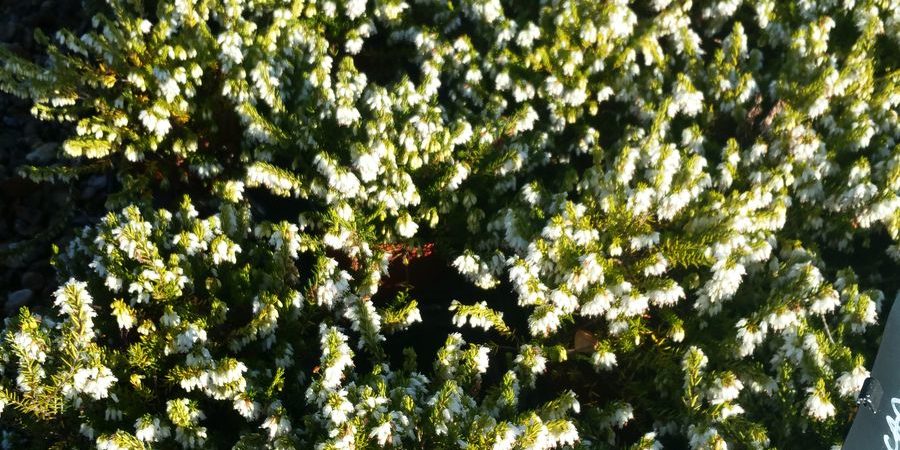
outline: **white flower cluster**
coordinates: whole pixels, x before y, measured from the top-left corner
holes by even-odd
[[[467,323],[474,328],[480,328],[487,330],[493,328],[502,333],[509,333],[510,330],[503,320],[503,314],[492,309],[487,306],[487,302],[483,301],[473,305],[464,305],[454,299],[451,303],[450,310],[454,311],[453,322],[457,327],[464,327]]]
[[[353,365],[352,358],[353,354],[349,347],[346,343],[347,337],[334,327],[328,328],[323,324],[320,328],[322,347],[323,371],[322,386],[326,389],[332,390],[339,386],[343,377],[344,370],[348,367]]]
[[[109,393],[109,388],[118,380],[107,367],[101,366],[97,367],[82,368],[75,372],[72,383],[72,394],[77,393],[82,393],[87,395],[92,399],[97,400],[108,397]]]
[[[155,442],[163,440],[170,436],[170,428],[166,425],[157,417],[153,417],[146,415],[137,420],[135,423],[135,437],[139,440],[145,442]]]
[[[108,201],[121,211],[84,230],[59,257],[60,279],[69,279],[54,296],[59,320],[26,312],[6,322],[0,348],[0,410],[53,416],[75,405],[82,435],[100,448],[137,448],[145,443],[196,448],[224,445],[201,407],[234,409],[242,421],[242,444],[276,448],[445,447],[548,449],[607,443],[611,447],[659,448],[661,442],[686,442],[692,448],[827,447],[845,424],[861,383],[887,290],[898,288],[874,249],[900,261],[900,79],[888,58],[900,32],[896,0],[863,3],[805,0],[790,6],[767,0],[745,7],[737,0],[702,3],[562,0],[529,5],[493,0],[361,0],[304,2],[289,8],[277,2],[162,3],[150,17],[123,0],[109,0],[114,16],[98,14],[82,37],[61,30],[51,56],[36,64],[0,47],[0,90],[34,101],[34,115],[74,125],[75,135],[61,145],[69,157],[101,158],[103,164],[28,168],[32,179],[69,179],[113,160],[122,190]],[[428,243],[475,287],[511,295],[510,301],[452,302],[450,323],[484,329],[488,343],[452,332],[439,350],[429,379],[409,350],[402,369],[394,367],[393,333],[411,331],[434,310],[397,293],[392,252]],[[539,405],[529,392],[549,373],[585,398],[565,394]],[[150,212],[146,202],[170,203],[170,192],[156,196],[158,186],[189,190],[199,201]],[[423,324],[431,333],[451,324]]]

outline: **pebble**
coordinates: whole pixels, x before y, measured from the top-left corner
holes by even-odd
[[[16,211],[16,218],[14,222],[14,230],[22,236],[29,237],[36,235],[41,229],[43,213],[40,209],[34,208],[29,208]],[[37,197],[31,196],[32,199]]]
[[[83,190],[81,194],[81,199],[84,200],[90,199],[96,196],[96,194],[104,188],[107,184],[107,180],[106,176],[100,175],[96,175],[88,179],[86,186]]]
[[[26,160],[33,163],[45,163],[51,161],[57,154],[58,143],[54,142],[47,142],[38,146],[26,155]]]
[[[40,123],[34,120],[29,120],[24,128],[24,133],[26,137],[36,138],[40,137],[38,133]]]
[[[8,42],[12,41],[15,36],[18,29],[18,25],[14,22],[10,20],[1,27],[0,28],[0,41],[4,42]]]
[[[70,202],[70,193],[66,187],[62,186],[63,187],[57,187],[51,192],[50,196],[50,200],[56,205],[63,205]]]
[[[24,273],[21,278],[21,284],[25,287],[34,291],[40,291],[44,286],[45,281],[43,276],[36,272],[30,271]]]
[[[98,189],[92,186],[86,186],[82,191],[80,197],[81,200],[87,200],[92,198],[97,194],[98,190]]]
[[[30,289],[27,288],[8,293],[6,302],[4,305],[4,314],[7,316],[11,316],[17,313],[20,308],[28,304],[32,299],[35,293]]]
[[[104,175],[94,175],[88,179],[87,184],[92,187],[99,188],[104,188],[107,184],[107,177]]]
[[[30,16],[34,19],[36,25],[41,26],[41,25],[45,26],[50,25],[54,22],[54,17],[56,14],[57,5],[52,1],[44,1],[40,6],[40,8]]]
[[[8,127],[13,128],[17,128],[22,126],[26,122],[21,117],[15,116],[3,116],[3,124]]]
[[[32,222],[18,219],[14,221],[14,229],[16,233],[22,237],[26,238],[30,238],[35,236],[40,230],[39,224]]]

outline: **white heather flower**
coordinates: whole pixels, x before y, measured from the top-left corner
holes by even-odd
[[[218,265],[224,262],[236,263],[237,254],[241,251],[240,246],[231,242],[224,238],[219,238],[214,242],[212,250],[212,257],[214,265]]]
[[[337,6],[333,1],[328,0],[328,1],[323,2],[322,7],[322,12],[326,17],[331,18],[335,17]]]
[[[332,272],[333,275],[318,286],[316,290],[316,298],[317,304],[332,308],[336,302],[344,299],[349,289],[349,282],[352,278],[345,270],[337,271],[337,262],[329,257],[325,272]]]
[[[107,275],[105,279],[105,284],[112,292],[116,293],[120,292],[123,286],[123,280],[120,278],[111,275]]]
[[[544,372],[546,368],[547,359],[543,355],[540,347],[527,344],[521,346],[518,354],[514,361],[517,364],[522,366],[526,369],[528,374],[538,375]]]
[[[799,320],[796,312],[792,310],[784,308],[782,308],[777,311],[769,314],[766,319],[766,321],[773,330],[777,332],[793,326],[797,324]]]
[[[601,370],[610,370],[617,365],[617,359],[615,354],[607,350],[602,350],[602,349],[594,352],[592,356],[592,362],[596,369]]]
[[[709,390],[707,394],[710,399],[710,404],[717,405],[732,401],[737,398],[743,386],[740,380],[732,375],[724,378],[717,378]]]
[[[502,6],[499,0],[482,0],[484,1],[474,2],[470,4],[471,11],[476,18],[480,18],[489,24],[492,23],[502,15]]]
[[[470,123],[466,121],[461,121],[456,128],[453,136],[451,142],[455,146],[457,146],[465,144],[469,142],[473,135],[473,131],[472,127]]]
[[[42,363],[46,360],[47,354],[43,351],[42,347],[38,341],[34,340],[31,334],[20,330],[13,335],[13,345],[27,358]]]
[[[633,407],[629,404],[625,404],[620,406],[615,410],[610,418],[610,424],[617,428],[621,428],[625,426],[628,422],[634,418]]]
[[[350,234],[349,230],[341,230],[340,235],[329,232],[324,235],[322,240],[325,245],[333,249],[343,249],[345,245],[347,245]]]
[[[364,182],[369,182],[375,180],[381,170],[378,156],[368,153],[363,153],[358,156],[354,162],[354,164],[360,176],[360,180]]]
[[[475,363],[477,372],[482,374],[486,372],[489,365],[489,355],[490,349],[485,346],[479,346],[475,359]]]
[[[708,364],[709,360],[703,350],[696,346],[690,346],[685,354],[682,363],[684,367],[689,367],[690,364],[696,364],[696,369],[701,370],[705,368]]]
[[[149,33],[151,29],[152,25],[151,22],[150,22],[146,20],[142,20],[139,25],[140,31],[144,34]]]
[[[229,31],[219,35],[217,40],[221,54],[221,56],[227,58],[232,64],[240,64],[243,60],[243,54],[241,48],[243,41],[242,37],[233,31]]]
[[[622,297],[622,303],[624,307],[624,311],[621,313],[626,317],[635,317],[644,314],[647,310],[649,305],[647,296],[641,294],[636,292],[630,292]]]
[[[532,22],[528,22],[518,34],[516,38],[516,43],[520,46],[524,48],[531,48],[533,41],[539,38],[541,33],[539,28]]]
[[[94,366],[89,368],[81,368],[74,374],[72,383],[74,391],[86,394],[94,400],[98,400],[109,396],[109,388],[118,380],[106,366]]]
[[[560,322],[559,312],[556,308],[545,306],[546,307],[536,309],[534,313],[528,318],[529,330],[533,336],[547,336],[557,329],[559,328]]]
[[[510,88],[511,84],[511,80],[509,74],[509,72],[505,71],[500,71],[496,76],[494,80],[495,86],[498,91],[504,91]]]
[[[364,44],[364,40],[360,37],[354,37],[348,39],[345,44],[345,51],[350,54],[354,55],[358,54],[361,50]]]
[[[112,436],[99,436],[96,441],[96,450],[127,450],[129,447],[124,447],[117,444]]]
[[[222,194],[225,199],[231,202],[237,203],[243,199],[243,194],[245,186],[243,182],[239,181],[229,180],[224,184]]]
[[[815,314],[823,315],[835,310],[840,304],[840,298],[838,292],[833,289],[825,289],[825,291],[814,300],[810,306],[810,311]]]
[[[104,417],[106,421],[121,421],[123,416],[123,412],[117,408],[111,407],[107,407],[104,413]]]
[[[353,365],[352,356],[352,352],[346,342],[348,338],[335,327],[328,327],[323,324],[320,329],[321,337],[323,367],[322,384],[325,389],[331,390],[335,389],[340,385],[344,370]]]
[[[124,330],[129,330],[134,324],[134,317],[130,312],[129,308],[123,308],[116,313],[118,314],[115,314],[118,326]]]
[[[248,397],[239,395],[234,401],[234,408],[241,416],[252,420],[259,416],[260,412],[260,407],[259,403],[253,401]]]
[[[159,418],[154,418],[146,414],[135,422],[136,436],[138,440],[146,442],[154,442],[162,440],[170,436],[170,431],[169,427],[161,423]]]
[[[265,421],[259,427],[267,430],[270,440],[275,438],[275,437],[284,435],[290,432],[291,428],[290,420],[283,413],[278,415],[274,415],[267,417]]]
[[[168,103],[172,103],[177,95],[180,93],[180,88],[177,82],[174,78],[168,78],[162,81],[159,87],[161,92],[165,98]]]
[[[681,286],[674,282],[669,282],[666,287],[662,289],[658,289],[648,292],[647,296],[650,302],[651,303],[658,306],[671,306],[676,304],[679,299],[685,298],[685,292]]]
[[[482,79],[482,75],[481,71],[476,68],[471,68],[466,72],[465,77],[466,82],[473,84],[479,83]]]
[[[704,288],[705,293],[709,298],[710,302],[715,303],[729,298],[736,293],[741,283],[742,277],[746,273],[745,268],[742,264],[737,264],[727,265],[718,263],[712,267],[714,271],[712,277],[707,283]]]
[[[568,314],[574,312],[578,306],[578,301],[575,296],[563,290],[553,290],[550,295],[550,301],[557,306],[560,311],[564,314]]]
[[[635,216],[638,216],[646,212],[652,206],[652,202],[654,191],[654,189],[647,187],[643,187],[635,190],[629,198],[627,202],[628,209],[632,211]]]
[[[635,236],[631,238],[630,243],[632,249],[637,251],[642,249],[649,248],[659,243],[659,232],[653,232],[649,234]],[[614,252],[610,251],[611,255]]]
[[[54,305],[59,309],[62,314],[72,317],[83,317],[84,319],[86,328],[90,329],[93,325],[92,317],[96,317],[96,313],[91,307],[93,300],[87,290],[87,283],[78,281],[73,278],[54,292]],[[93,330],[86,332],[89,336],[93,336]]]
[[[468,168],[463,163],[458,163],[454,165],[454,169],[453,175],[447,185],[447,188],[452,191],[457,189],[463,181],[467,178],[469,173]]]
[[[720,413],[722,419],[726,419],[730,417],[742,414],[746,411],[739,405],[735,404],[731,404],[722,408]]]
[[[614,300],[614,296],[607,289],[602,289],[595,294],[591,300],[581,306],[580,311],[580,315],[587,317],[594,317],[602,315],[610,308]]]
[[[595,253],[579,256],[579,263],[580,267],[573,271],[567,276],[566,281],[567,286],[576,294],[581,294],[590,285],[598,282],[602,282],[604,273],[602,268]]]
[[[553,442],[553,446],[572,446],[579,438],[577,430],[574,424],[569,421],[565,421],[563,426],[555,429],[549,434],[549,440]]]
[[[691,424],[688,431],[689,435],[689,445],[692,450],[727,450],[727,445],[719,434],[715,428],[702,428]]]
[[[828,101],[827,97],[819,96],[808,109],[808,114],[810,118],[820,117],[826,110],[828,106]]]
[[[422,322],[422,319],[420,311],[418,308],[413,308],[409,313],[405,319],[405,324],[410,325],[416,322]]]
[[[353,404],[346,399],[346,389],[342,389],[337,392],[337,396],[329,400],[322,409],[322,413],[327,416],[334,425],[340,425],[344,423],[348,420],[349,416],[354,410]]]
[[[490,450],[512,450],[514,447],[515,441],[521,432],[518,427],[502,424],[496,428],[495,440]]]
[[[345,3],[345,9],[347,17],[352,20],[360,16],[365,13],[366,5],[366,0],[347,0]]]
[[[95,433],[95,431],[90,425],[83,423],[80,424],[79,432],[80,434],[89,439],[94,439]]]
[[[368,437],[374,438],[378,442],[379,446],[384,447],[391,437],[392,431],[391,425],[390,421],[386,421],[371,430]]]
[[[415,235],[418,229],[418,225],[414,222],[408,213],[405,213],[397,219],[397,232],[403,237],[409,238]]]
[[[534,129],[534,123],[538,120],[539,116],[535,110],[529,106],[526,108],[525,113],[520,120],[516,122],[513,132],[517,134],[526,131]]]
[[[673,109],[682,111],[688,116],[693,117],[702,110],[704,97],[702,92],[695,90],[686,79],[677,84],[674,94],[674,101],[670,108],[669,115],[674,116]]]
[[[341,105],[336,108],[335,118],[338,124],[342,126],[347,126],[351,125],[360,120],[361,116],[358,110],[352,106],[346,105]]]
[[[488,331],[493,325],[488,315],[490,312],[485,301],[481,302],[472,306],[471,309],[465,308],[461,311],[455,313],[452,319],[453,323],[458,327],[464,327],[467,322],[474,328],[481,328]],[[461,304],[454,300],[449,308],[452,312],[460,309]],[[499,314],[502,319],[502,312]]]
[[[288,254],[295,258],[299,255],[301,244],[299,236],[299,227],[295,224],[283,222],[273,231],[268,243],[273,246],[276,250],[280,250],[286,247]],[[341,239],[345,241],[349,238],[349,232],[341,235]],[[326,244],[331,233],[325,235]]]
[[[465,252],[465,253],[457,257],[452,264],[462,275],[473,275],[479,272],[479,257],[473,253]]]
[[[655,276],[662,275],[666,271],[668,266],[668,262],[665,257],[660,254],[655,254],[655,262],[644,269],[644,274],[648,276]]]
[[[621,38],[631,35],[634,27],[637,22],[637,15],[627,7],[624,1],[617,0],[612,3],[612,7],[608,18],[609,22],[608,26],[613,38]]]
[[[157,136],[157,138],[162,139],[171,129],[171,124],[168,119],[170,113],[165,109],[155,105],[150,111],[144,110],[139,113],[139,118],[146,128]]]
[[[805,409],[808,415],[815,420],[819,421],[823,421],[835,415],[836,410],[834,406],[827,397],[821,393],[819,389],[811,388],[807,391],[810,393],[805,403]]]
[[[844,372],[836,381],[837,389],[840,396],[847,398],[853,398],[859,393],[865,380],[869,377],[870,373],[862,365],[854,367],[850,372]]]
[[[747,319],[742,319],[736,324],[737,332],[737,336],[739,347],[739,353],[741,357],[746,357],[753,353],[756,347],[761,344],[766,333],[766,328],[763,326],[748,324]]]
[[[195,343],[202,343],[206,342],[207,336],[206,330],[198,328],[195,324],[189,324],[184,331],[177,335],[175,340],[176,350],[181,353],[186,353],[193,347]]]
[[[160,324],[165,327],[174,327],[180,324],[181,322],[180,316],[169,307],[168,307],[163,314],[160,319]]]
[[[866,326],[876,323],[877,317],[877,305],[875,301],[871,299],[869,295],[858,295],[856,307],[862,309],[861,313],[861,317],[854,317],[851,323],[851,332],[858,333],[865,331]],[[857,318],[862,320],[860,322]]]

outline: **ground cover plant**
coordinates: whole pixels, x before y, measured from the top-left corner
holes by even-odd
[[[58,163],[20,167],[22,175],[43,183],[65,183],[97,172],[116,179],[103,216],[53,253],[59,288],[52,297],[5,320],[0,347],[0,424],[5,448],[406,448],[539,449],[562,448],[825,448],[841,444],[898,283],[900,223],[900,87],[900,4],[895,1],[737,1],[451,0],[85,1],[91,22],[86,33],[35,34],[46,52],[32,59],[0,46],[0,90],[33,102],[32,114],[67,130]]]

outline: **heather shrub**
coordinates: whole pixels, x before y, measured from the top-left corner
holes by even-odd
[[[45,37],[47,57],[32,62],[1,48],[0,89],[34,101],[34,115],[72,129],[58,164],[20,169],[35,181],[61,182],[100,170],[116,177],[118,190],[106,201],[110,212],[56,254],[60,288],[44,312],[24,310],[4,323],[0,396],[5,446],[129,448],[693,448],[824,448],[841,443],[874,351],[880,322],[898,285],[889,274],[900,259],[900,124],[897,119],[900,5],[895,2],[800,2],[448,1],[139,2],[114,0],[93,5],[92,32]],[[384,288],[411,250],[426,244],[485,296],[464,295],[441,307],[446,315],[425,313],[427,300]],[[400,337],[418,328],[441,330],[455,325],[439,349],[399,348]]]

